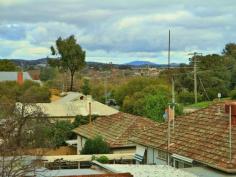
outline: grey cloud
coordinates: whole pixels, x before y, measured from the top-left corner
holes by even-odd
[[[236,24],[234,24],[236,3],[234,0],[229,0],[225,1],[221,0],[202,0],[198,1],[194,0],[162,0],[158,1],[154,0],[105,0],[101,1],[97,0],[32,0],[26,0],[25,2],[16,4],[12,3],[8,6],[0,6],[0,20],[2,23],[0,26],[0,39],[15,40],[27,40],[32,46],[47,47],[53,43],[59,36],[65,37],[71,34],[75,34],[83,47],[90,51],[104,50],[108,55],[114,52],[118,55],[130,56],[141,52],[148,57],[156,55],[163,56],[160,54],[167,50],[168,29],[172,29],[172,49],[176,52],[181,52],[193,48],[197,50],[216,51],[223,47],[226,42],[234,42],[236,36],[234,32]],[[127,27],[120,27],[119,24],[122,20],[129,18],[134,18],[133,23],[129,22]],[[5,27],[10,24],[16,24],[20,27],[10,28]],[[184,13],[179,15],[179,11]],[[141,19],[135,20],[136,17]]]

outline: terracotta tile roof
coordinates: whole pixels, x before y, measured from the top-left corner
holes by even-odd
[[[111,148],[120,147],[135,146],[131,141],[130,143],[129,138],[136,134],[141,132],[145,130],[149,127],[154,123],[152,120],[146,118],[125,113],[119,112],[119,113],[108,116],[98,117],[90,126],[89,124],[80,126],[78,128],[74,129],[74,132],[86,138],[91,138],[97,136],[95,135],[100,135],[108,142]]]
[[[208,165],[228,172],[234,170],[236,173],[236,126],[232,126],[232,160],[230,163],[229,156],[229,116],[224,111],[224,103],[216,103],[208,107],[183,116],[176,117],[175,122],[175,126],[174,131],[171,132],[171,141],[170,152],[187,157]],[[144,132],[135,135],[131,140],[132,141],[143,145],[161,149],[166,150],[167,148],[167,122],[162,124],[156,125],[149,129]]]

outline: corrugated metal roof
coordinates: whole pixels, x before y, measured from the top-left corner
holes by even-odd
[[[91,114],[94,115],[104,116],[118,113],[119,111],[113,108],[101,103],[94,100],[90,100],[86,98],[82,99],[84,100],[76,99],[79,96],[83,95],[79,93],[73,93],[68,96],[69,97],[66,96],[59,100],[60,101],[56,101],[49,103],[37,103],[35,107],[35,109],[36,109],[40,108],[43,113],[49,117],[74,117],[78,115],[86,116],[89,115],[89,101],[91,104]],[[29,113],[34,111],[32,106],[29,106],[28,109]],[[22,104],[18,103],[16,103],[19,105],[17,105],[20,110]]]
[[[17,73],[19,72],[0,72],[0,81],[16,81],[17,79]],[[23,72],[23,76],[24,80],[32,80],[32,79],[28,73],[29,72]]]
[[[72,176],[87,175],[104,174],[104,172],[98,170],[90,169],[63,169],[55,170],[41,169],[37,169],[34,174],[33,172],[27,174],[26,176],[32,176],[36,175],[36,177],[59,177]]]

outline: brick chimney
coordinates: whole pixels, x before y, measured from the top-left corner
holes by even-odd
[[[20,85],[22,85],[24,81],[23,74],[22,70],[21,72],[20,70],[17,74],[17,83]]]

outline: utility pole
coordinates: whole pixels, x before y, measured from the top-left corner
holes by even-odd
[[[169,29],[169,34],[168,47],[168,69],[170,69],[170,31]]]
[[[168,117],[167,115],[168,119],[168,123],[167,136],[167,163],[168,167],[170,164],[170,158],[169,154],[170,148],[169,150],[170,144],[171,139],[170,141],[171,138],[170,135],[171,137],[170,124],[170,115],[169,117],[170,113],[169,112],[171,108],[169,103],[168,108]]]
[[[105,70],[105,74],[104,85],[104,94],[105,100],[105,104],[107,104],[107,73]]]
[[[173,112],[174,116],[173,114],[173,119],[172,123],[173,131],[174,133],[175,119],[175,85],[174,78],[172,75],[172,98]]]
[[[199,102],[197,100],[197,56],[202,55],[202,53],[201,53],[193,52],[195,53],[190,53],[188,54],[193,56],[192,59],[194,66],[194,91],[195,103]]]
[[[229,106],[229,159],[231,163],[232,159],[232,109],[231,111],[232,108],[230,104]]]

